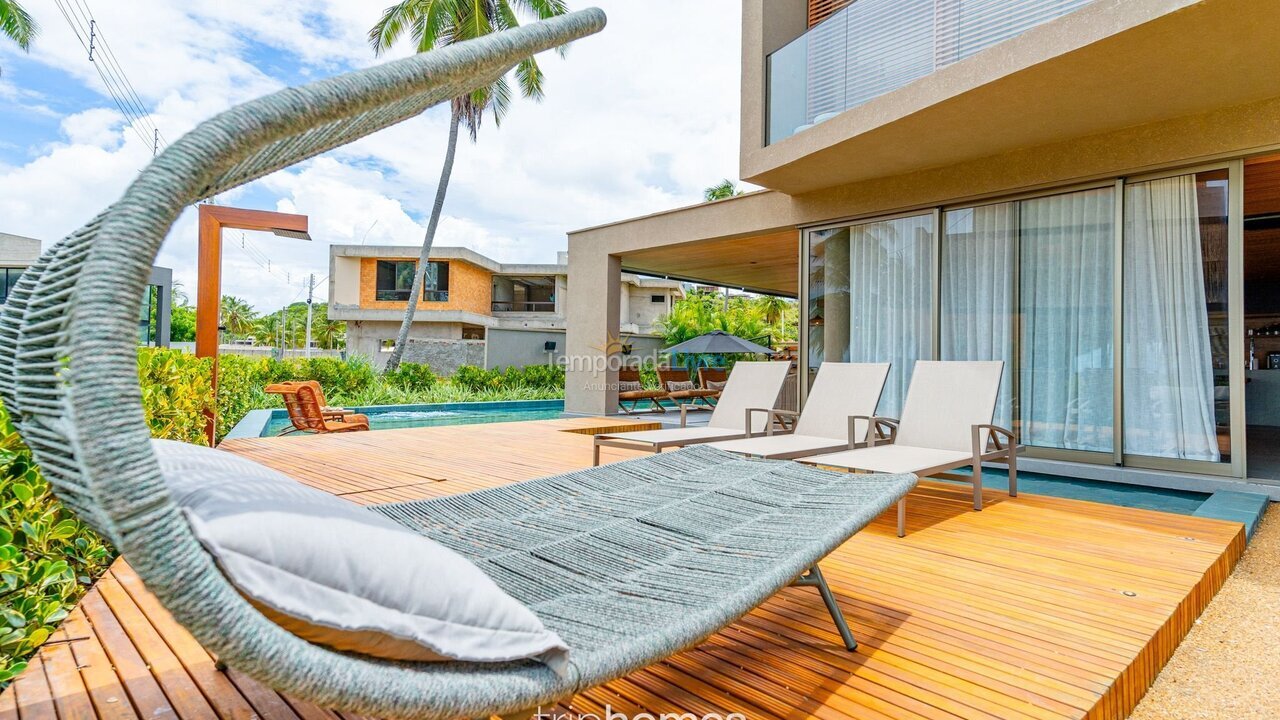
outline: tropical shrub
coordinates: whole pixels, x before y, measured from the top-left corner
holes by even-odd
[[[212,390],[210,383],[210,360],[185,353],[161,348],[139,348],[138,365],[144,415],[154,437],[176,440],[207,445],[205,433],[207,411],[213,407]]]
[[[436,385],[439,379],[428,365],[413,363],[402,363],[395,369],[383,374],[382,379],[389,385],[411,392],[417,392],[429,390]]]
[[[52,496],[47,482],[33,462],[31,454],[14,429],[5,411],[0,407],[0,689],[26,668],[26,660],[51,634],[93,582],[114,559],[114,551]]]

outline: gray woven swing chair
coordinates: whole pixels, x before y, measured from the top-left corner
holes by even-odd
[[[785,463],[744,460],[720,451],[697,448],[464,495],[380,508],[384,514],[465,554],[570,644],[569,671],[559,675],[540,663],[398,663],[335,651],[303,640],[267,619],[236,591],[205,552],[164,487],[140,403],[135,343],[136,308],[158,248],[178,216],[188,205],[348,143],[496,80],[522,59],[603,29],[605,14],[592,8],[443,49],[283,91],[237,106],[200,125],[156,157],[113,206],[51,248],[22,276],[0,317],[0,396],[59,498],[120,549],[162,605],[221,661],[283,692],[328,707],[383,717],[440,719],[511,714],[568,697],[694,645],[791,584],[816,585],[852,650],[853,642],[815,563],[903,496],[914,483],[911,476],[846,476]],[[554,543],[514,530],[521,518],[558,531]]]

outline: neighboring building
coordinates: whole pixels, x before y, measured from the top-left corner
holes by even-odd
[[[571,232],[567,351],[585,359],[568,375],[567,410],[598,415],[614,409],[614,373],[600,372],[602,339],[615,334],[622,273],[638,272],[795,297],[801,301],[800,376],[809,381],[824,360],[893,361],[880,413],[897,413],[917,359],[1002,359],[1007,369],[997,420],[1012,425],[1028,448],[1023,467],[1087,477],[1216,489],[1243,480],[1280,484],[1280,105],[1280,11],[1248,0],[1033,0],[971,4],[950,0],[743,0],[741,176],[765,191]]]
[[[169,346],[172,281],[172,272],[169,268],[153,267],[146,293],[140,305],[138,333],[140,345]],[[23,271],[38,260],[41,250],[41,240],[0,232],[0,303],[5,302],[11,289],[15,286]]]
[[[435,247],[422,298],[418,304],[405,360],[428,363],[439,372],[448,372],[462,364],[499,367],[549,363],[564,354],[565,300],[569,280],[566,253],[560,253],[555,264],[504,264],[462,247]],[[330,247],[329,318],[347,322],[347,349],[380,361],[394,347],[418,262],[411,246],[334,245]],[[628,275],[621,280],[624,290],[618,318],[619,332],[646,344],[657,320],[670,311],[673,302],[684,295],[681,282]]]

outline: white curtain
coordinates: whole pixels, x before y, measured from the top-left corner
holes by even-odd
[[[1113,449],[1113,294],[1114,192],[1108,188],[1026,200],[1019,203],[1020,253],[1020,300],[1022,316],[1020,387],[1020,417],[1023,442],[1043,447],[1109,452]]]
[[[1195,175],[1187,175],[1127,185],[1125,212],[1124,358],[1125,452],[1139,455],[1209,461],[1220,461],[1215,422],[1213,373]]]
[[[929,214],[859,225],[850,228],[849,251],[850,362],[891,362],[892,366],[877,412],[882,415],[899,417],[913,365],[917,359],[929,357],[931,352],[932,254],[933,215]]]
[[[1012,403],[1014,284],[1018,239],[1018,207],[1016,203],[1002,203],[945,212],[944,220],[943,263],[941,294],[941,360],[1003,360],[1005,364],[995,416],[995,423],[1009,429],[1012,421]]]

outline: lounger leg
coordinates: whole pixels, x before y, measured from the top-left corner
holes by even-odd
[[[792,585],[817,588],[834,622],[847,650],[853,653],[857,648],[857,641],[853,636],[843,615],[819,567],[815,565],[794,581]]]
[[[1007,461],[1007,465],[1009,480],[1009,493],[1011,497],[1017,497],[1018,493],[1017,484],[1017,455],[1016,448],[1011,441]]]
[[[600,462],[601,452],[601,446],[598,441],[593,442],[593,467],[599,466]]]
[[[905,496],[897,502],[897,535],[900,539],[905,536],[906,508],[907,499]]]
[[[982,465],[981,461],[975,461],[973,465],[972,481],[973,487],[973,504],[975,512],[983,510],[982,485]]]

